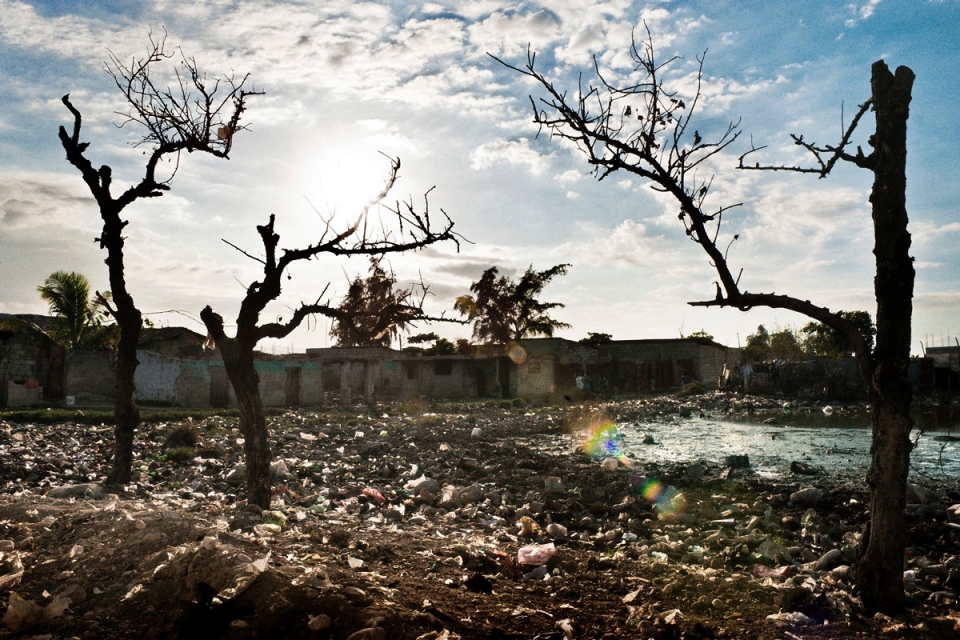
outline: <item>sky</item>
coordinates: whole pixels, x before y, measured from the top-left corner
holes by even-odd
[[[807,318],[783,310],[690,307],[687,302],[713,298],[715,274],[702,250],[684,235],[674,204],[626,173],[597,181],[581,152],[537,132],[529,98],[540,96],[537,85],[491,58],[522,66],[533,50],[539,70],[559,86],[575,92],[580,72],[588,79],[596,61],[608,78],[631,78],[630,37],[648,28],[661,60],[677,57],[663,72],[664,83],[688,96],[698,56],[704,57],[702,96],[693,126],[707,139],[738,121],[741,138],[708,166],[713,181],[707,207],[740,205],[725,215],[719,245],[738,235],[727,257],[744,291],[787,294],[838,310],[875,310],[869,172],[841,162],[830,177],[738,171],[737,156],[756,144],[771,164],[802,159],[788,134],[833,143],[858,106],[870,97],[870,67],[878,59],[916,73],[908,131],[907,203],[916,269],[912,350],[953,343],[960,330],[960,220],[956,204],[960,199],[960,125],[953,111],[960,93],[960,0],[727,1],[593,2],[586,0],[425,2],[353,2],[260,0],[0,1],[0,313],[45,313],[37,288],[54,270],[81,271],[97,290],[109,289],[103,251],[93,241],[102,226],[95,203],[58,143],[57,126],[73,124],[60,99],[67,92],[82,115],[88,159],[112,166],[116,192],[143,177],[144,157],[135,126],[122,126],[123,99],[104,67],[111,54],[126,62],[146,53],[151,32],[196,60],[207,76],[242,75],[264,96],[251,98],[229,160],[185,154],[167,194],[126,208],[126,277],[138,306],[156,326],[185,326],[204,334],[198,313],[208,303],[232,325],[247,286],[259,276],[259,264],[230,245],[256,256],[263,249],[255,228],[274,213],[281,247],[295,249],[316,241],[326,221],[345,225],[382,186],[390,155],[403,163],[392,197],[422,207],[428,190],[430,211],[447,213],[464,240],[388,259],[401,285],[429,284],[426,311],[453,317],[452,304],[491,265],[507,276],[569,262],[570,272],[549,284],[540,298],[566,305],[553,316],[573,326],[556,334],[576,341],[593,331],[622,339],[673,338],[703,330],[724,345],[739,346],[761,323],[769,330],[805,325]],[[367,260],[356,257],[298,263],[262,319],[289,318],[292,309],[321,295],[336,303],[353,277],[367,272]],[[261,349],[279,354],[332,345],[328,320],[306,323],[286,339],[261,341]],[[450,339],[469,336],[469,327],[447,323],[417,326],[411,333],[434,331]],[[854,142],[865,146],[874,121],[868,114]]]

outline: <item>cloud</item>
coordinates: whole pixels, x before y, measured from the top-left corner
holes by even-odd
[[[58,236],[64,236],[80,230],[89,231],[100,226],[92,198],[83,195],[81,179],[65,174],[15,171],[11,172],[0,172],[0,194],[5,194],[9,197],[0,196],[0,226],[9,231],[27,229],[42,230],[46,233],[52,232]],[[91,209],[91,215],[85,215],[84,208]]]
[[[582,263],[597,266],[661,267],[668,268],[680,257],[664,235],[651,235],[644,224],[631,220],[624,220],[612,229],[598,226],[591,223],[583,223],[578,234],[582,239],[566,242],[551,252],[556,256],[568,256],[570,260],[576,264]]]
[[[530,146],[530,141],[526,138],[520,138],[515,140],[508,140],[502,139],[480,145],[470,154],[471,168],[478,170],[488,169],[496,165],[504,164],[518,166],[526,165],[533,174],[542,174],[548,165],[548,159],[553,156],[542,156]]]
[[[860,22],[867,20],[872,16],[882,0],[868,0],[865,2],[856,2],[848,5],[848,9],[853,15],[853,17],[845,21],[844,25],[849,28],[853,28]]]

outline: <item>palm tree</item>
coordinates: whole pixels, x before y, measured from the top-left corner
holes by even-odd
[[[72,349],[79,348],[96,317],[96,304],[90,302],[90,285],[86,277],[77,272],[56,271],[47,278],[44,283],[37,288],[42,298],[49,306],[49,310],[56,320],[53,338],[57,343]]]
[[[52,323],[42,327],[26,319],[11,316],[0,319],[0,327],[26,334],[37,340],[48,340],[70,349],[96,349],[115,345],[118,338],[116,324],[105,324],[101,307],[106,307],[110,299],[110,292],[96,292],[95,298],[91,299],[89,282],[84,275],[74,272],[57,271],[49,276],[42,285],[37,287],[42,299],[49,305],[49,312],[53,316]]]

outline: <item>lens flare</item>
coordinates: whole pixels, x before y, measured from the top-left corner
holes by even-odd
[[[624,437],[615,423],[608,418],[604,417],[592,423],[589,428],[584,431],[583,450],[594,459],[615,458],[621,463],[627,465],[629,461],[624,451]]]
[[[505,347],[506,354],[511,360],[513,362],[518,365],[523,364],[527,359],[527,351],[522,346],[515,342],[510,342]]]
[[[662,483],[656,479],[651,478],[646,480],[638,487],[642,497],[655,506],[659,515],[667,517],[681,515],[685,510],[687,505],[685,496],[674,487]]]

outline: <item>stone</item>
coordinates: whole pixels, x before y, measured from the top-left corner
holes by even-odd
[[[694,462],[686,467],[685,473],[687,477],[697,480],[702,478],[704,474],[704,469],[703,465],[699,462]]]
[[[346,640],[386,640],[386,631],[381,627],[372,627],[358,631],[348,636]]]
[[[919,485],[911,483],[907,483],[906,490],[906,498],[908,504],[936,504],[939,500],[935,493]]]
[[[843,552],[839,549],[833,549],[823,554],[816,562],[814,566],[815,570],[822,571],[826,571],[834,568],[840,565],[843,561]]]
[[[790,464],[790,469],[792,473],[800,475],[816,475],[819,473],[814,469],[805,463],[798,461],[792,461]]]
[[[476,503],[483,501],[483,489],[477,484],[473,484],[457,492],[456,496],[458,501],[464,504]]]
[[[566,537],[568,532],[566,527],[557,523],[551,523],[546,526],[546,531],[549,536],[556,539],[561,539]]]
[[[619,461],[615,458],[604,458],[601,462],[601,469],[604,471],[615,471],[619,466]]]
[[[956,524],[960,524],[960,504],[954,504],[947,508],[947,516],[948,522]]]
[[[562,494],[565,490],[562,479],[554,476],[544,478],[544,491],[548,494]]]
[[[315,616],[310,616],[308,623],[308,628],[312,631],[318,631],[329,628],[332,624],[332,619],[327,615],[322,613]]]
[[[104,488],[100,485],[95,483],[83,483],[81,484],[64,486],[51,488],[47,495],[51,498],[56,498],[60,499],[67,498],[82,498],[99,499],[105,496]]]

